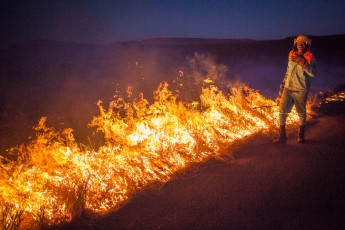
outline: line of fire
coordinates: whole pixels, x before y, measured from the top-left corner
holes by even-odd
[[[258,133],[274,132],[277,126],[278,108],[273,100],[268,99],[245,84],[227,87],[227,91],[219,89],[211,79],[205,79],[200,89],[199,100],[190,102],[180,100],[166,82],[161,82],[153,93],[154,100],[151,104],[141,93],[133,99],[133,95],[122,97],[118,96],[106,106],[98,101],[99,115],[94,117],[89,125],[102,134],[103,138],[102,144],[98,148],[77,142],[70,128],[59,130],[47,126],[45,117],[40,119],[35,129],[36,135],[29,144],[25,144],[8,149],[7,153],[11,158],[1,157],[0,170],[0,220],[3,229],[10,229],[16,226],[23,228],[38,229],[44,226],[67,222],[79,217],[85,210],[102,214],[123,206],[130,198],[143,189],[153,184],[165,183],[177,173],[186,169],[191,165],[215,157],[221,157],[229,153],[228,149],[237,141]],[[293,111],[288,120],[288,126],[297,126],[298,118],[297,111]],[[323,97],[323,101],[344,100],[345,93]],[[310,117],[312,106],[321,102],[309,99],[308,112]]]

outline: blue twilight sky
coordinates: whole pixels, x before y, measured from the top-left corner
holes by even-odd
[[[24,1],[12,0],[3,0],[0,4],[1,34],[0,41],[1,45],[35,39],[47,39],[98,44],[105,44],[113,42],[133,40],[140,40],[149,38],[176,37],[209,38],[244,38],[260,40],[265,39],[279,39],[303,33],[310,35],[322,35],[345,34],[345,1],[341,0],[252,0],[137,0],[54,0],[28,0]]]

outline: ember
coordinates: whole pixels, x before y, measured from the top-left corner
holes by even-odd
[[[218,156],[235,141],[255,133],[272,130],[277,124],[278,109],[273,101],[267,99],[246,85],[229,87],[230,92],[227,96],[215,86],[210,79],[206,79],[207,86],[203,86],[199,101],[190,103],[178,101],[176,96],[169,89],[167,83],[161,83],[154,93],[154,102],[150,105],[141,93],[137,99],[127,102],[132,93],[132,88],[128,88],[129,96],[125,98],[118,97],[105,109],[99,101],[100,114],[91,121],[90,125],[104,134],[105,144],[96,149],[75,142],[71,128],[58,131],[45,125],[46,118],[42,118],[36,128],[36,138],[28,145],[21,145],[8,150],[17,160],[12,160],[2,157],[0,167],[1,176],[0,181],[0,220],[4,229],[19,225],[23,228],[37,228],[43,225],[49,225],[71,220],[80,216],[83,210],[88,209],[94,212],[103,213],[120,206],[131,196],[143,188],[153,183],[165,183],[177,172],[185,169],[192,163],[201,162],[211,157]],[[298,116],[294,111],[289,118],[289,125],[298,122]],[[251,109],[254,106],[272,106],[265,108]]]

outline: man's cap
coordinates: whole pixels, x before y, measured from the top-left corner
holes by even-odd
[[[298,35],[297,38],[294,39],[294,44],[295,46],[297,42],[304,42],[308,44],[310,47],[311,43],[311,39],[308,39],[310,38],[306,35],[305,35],[301,34],[303,35]]]

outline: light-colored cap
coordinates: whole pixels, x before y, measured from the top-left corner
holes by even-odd
[[[311,39],[308,39],[310,38],[306,35],[298,35],[297,38],[294,39],[294,44],[296,44],[298,42],[306,42],[310,47],[311,43]]]

